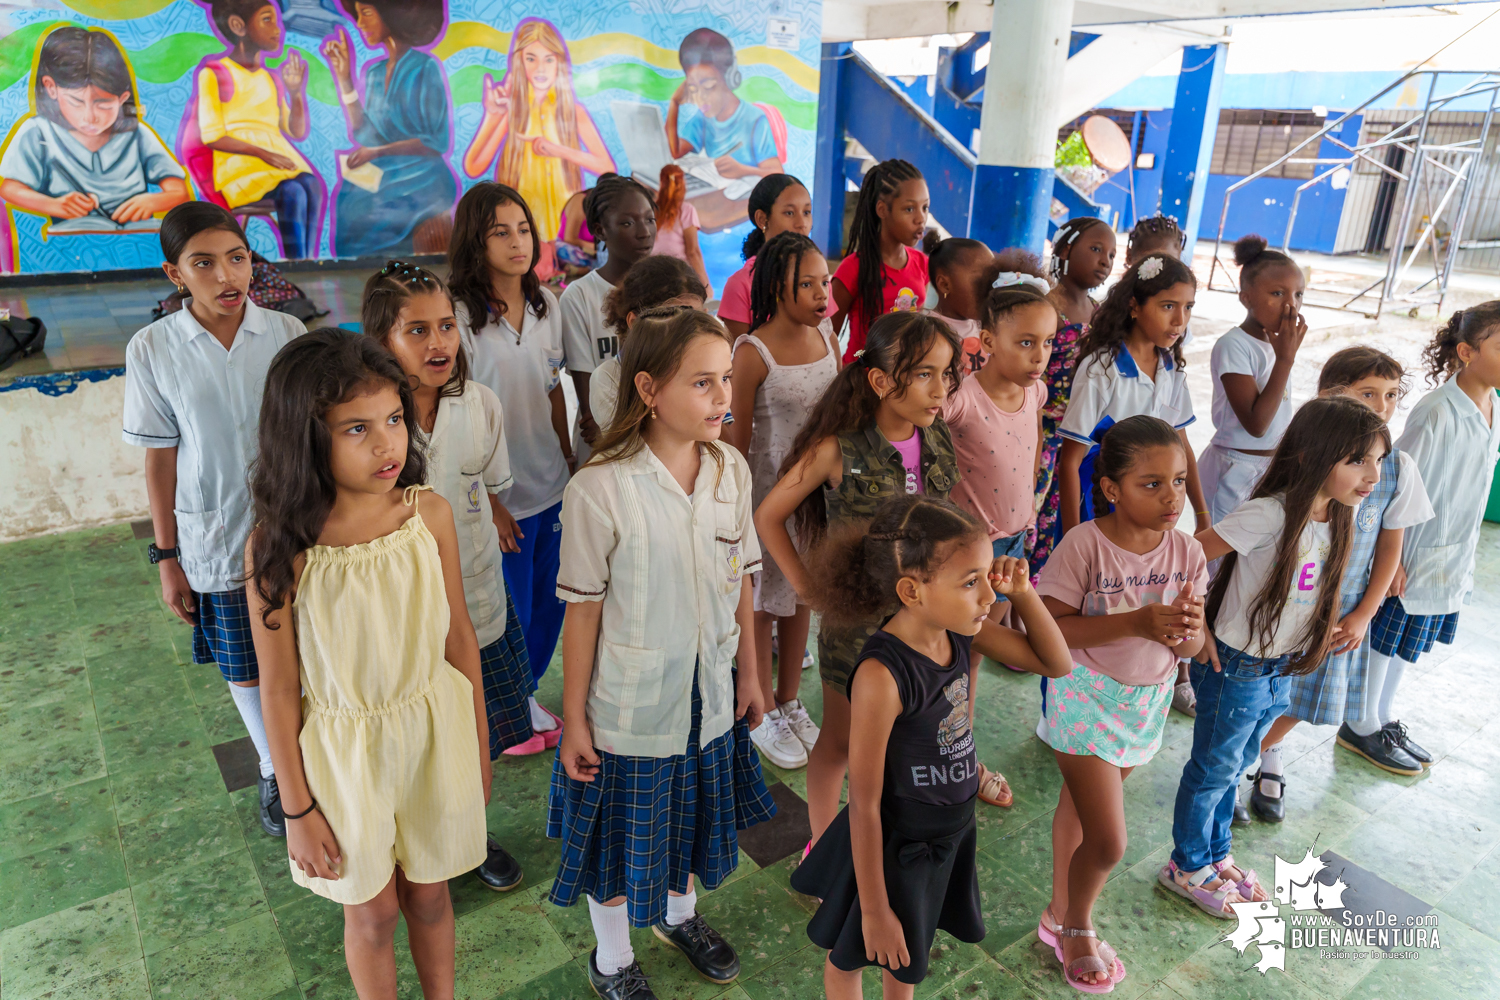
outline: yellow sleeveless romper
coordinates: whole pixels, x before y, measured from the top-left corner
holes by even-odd
[[[337,839],[341,854],[338,881],[309,877],[291,864],[295,882],[341,904],[365,903],[385,888],[398,864],[412,883],[441,882],[478,867],[486,858],[485,815],[471,681],[443,659],[449,612],[437,544],[416,509],[394,532],[365,544],[310,547],[293,606],[303,688],[301,746],[308,786]],[[417,493],[430,487],[406,489],[404,501],[415,508]]]

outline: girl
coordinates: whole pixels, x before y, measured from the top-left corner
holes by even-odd
[[[609,253],[605,263],[567,286],[560,299],[560,306],[565,362],[574,384],[578,402],[578,430],[584,444],[593,445],[600,430],[589,404],[589,381],[592,372],[618,353],[618,336],[605,325],[603,300],[634,264],[653,252],[656,231],[655,204],[650,192],[636,180],[613,174],[603,175],[584,201],[589,228]]]
[[[790,446],[839,368],[838,348],[827,316],[829,275],[826,261],[808,237],[789,231],[769,240],[758,256],[752,291],[752,330],[736,340],[733,409],[737,418],[725,438],[749,459],[757,507],[771,490]],[[799,698],[801,667],[812,615],[774,559],[768,557],[754,584],[757,675],[768,710],[764,723],[750,734],[757,747],[779,768],[804,767],[820,733]],[[773,691],[771,639],[773,624],[778,635],[782,669]]]
[[[436,40],[445,25],[443,4],[412,5],[394,0],[345,0],[344,5],[369,48],[384,49],[386,56],[364,66],[363,101],[355,88],[352,46],[343,30],[325,42],[321,50],[329,63],[344,111],[348,135],[357,148],[339,156],[344,176],[335,201],[333,242],[336,255],[354,257],[383,253],[440,253],[446,250],[451,230],[450,211],[458,192],[457,181],[446,160],[452,143],[447,79],[441,61],[420,49]],[[372,191],[346,176],[368,162],[380,170],[378,190]]]
[[[462,330],[463,356],[472,361],[472,378],[507,402],[505,438],[516,480],[498,499],[515,521],[497,520],[505,585],[518,627],[522,629],[532,674],[530,709],[532,729],[541,738],[510,747],[506,754],[534,753],[556,746],[561,719],[535,701],[536,684],[550,664],[562,625],[563,603],[555,597],[559,559],[561,502],[573,459],[560,372],[564,357],[558,302],[535,275],[540,250],[530,209],[515,189],[483,181],[465,193],[458,205],[448,258],[454,314]]]
[[[232,210],[269,198],[273,203],[284,258],[309,258],[317,253],[324,195],[323,185],[291,140],[304,141],[310,133],[306,91],[307,64],[295,50],[288,54],[277,72],[286,95],[261,60],[281,55],[285,39],[277,5],[266,0],[209,0],[210,14],[223,39],[231,45],[229,51],[205,61],[196,78],[196,103],[190,106],[182,145],[191,160],[195,149],[212,152],[199,186]]]
[[[602,176],[614,170],[614,162],[588,110],[576,99],[569,48],[556,27],[544,18],[524,17],[512,33],[505,77],[498,84],[486,73],[482,86],[483,117],[462,161],[466,175],[479,178],[500,155],[493,179],[520,192],[542,218],[539,240],[550,241],[557,237],[556,221],[571,194],[584,188],[584,171]]]
[[[808,571],[787,526],[795,516],[798,541],[806,547],[817,543],[829,526],[872,516],[881,502],[898,494],[920,493],[945,500],[959,478],[949,429],[939,414],[944,399],[958,379],[957,340],[945,323],[922,314],[905,312],[881,317],[870,327],[868,342],[852,363],[844,365],[812,410],[781,464],[781,478],[756,509],[756,524],[768,550],[799,596],[810,595]],[[809,759],[807,782],[810,821],[814,843],[837,813],[848,758],[850,726],[847,686],[858,652],[874,629],[819,629],[817,659],[824,692],[822,728]]]
[[[951,237],[937,243],[929,257],[929,269],[931,280],[938,297],[936,307],[928,313],[940,318],[953,329],[961,344],[961,370],[966,377],[981,369],[987,357],[981,342],[984,323],[981,314],[989,286],[985,284],[976,292],[983,274],[990,270],[994,255],[984,243],[971,239]]]
[[[649,309],[667,305],[683,305],[702,310],[709,292],[695,271],[679,258],[665,255],[654,255],[643,259],[633,266],[618,286],[605,297],[604,307],[606,325],[623,344],[635,317]],[[613,419],[619,397],[620,359],[617,355],[600,364],[589,380],[590,410],[607,424]],[[732,423],[726,415],[725,427]]]
[[[1049,297],[1057,311],[1059,323],[1045,377],[1047,396],[1042,415],[1044,433],[1036,492],[1037,517],[1035,538],[1028,554],[1034,584],[1063,531],[1060,521],[1060,480],[1057,474],[1057,460],[1062,441],[1059,427],[1067,410],[1079,355],[1079,345],[1094,317],[1095,305],[1088,292],[1102,285],[1112,271],[1116,244],[1113,230],[1100,218],[1085,216],[1066,221],[1054,235],[1050,270],[1054,285]]]
[[[1300,312],[1305,285],[1302,269],[1285,254],[1267,248],[1265,239],[1250,234],[1234,243],[1235,262],[1241,267],[1239,300],[1248,309],[1245,319],[1214,342],[1211,361],[1214,437],[1200,460],[1200,474],[1212,521],[1217,522],[1245,501],[1266,468],[1292,413],[1288,382],[1297,352],[1308,328]]]
[[[1370,670],[1365,691],[1364,729],[1378,721],[1381,735],[1364,735],[1347,725],[1340,730],[1337,743],[1383,767],[1375,746],[1397,745],[1425,768],[1434,761],[1431,754],[1407,736],[1405,727],[1393,718],[1393,699],[1407,663],[1414,663],[1437,642],[1453,643],[1460,608],[1472,594],[1476,548],[1500,445],[1500,421],[1495,420],[1494,401],[1500,375],[1500,301],[1490,301],[1455,313],[1422,353],[1431,384],[1443,383],[1414,406],[1397,446],[1412,457],[1435,502],[1436,516],[1406,533],[1397,589],[1382,605],[1371,626]]]
[[[849,803],[792,878],[793,888],[822,900],[808,927],[809,938],[829,952],[824,969],[825,995],[833,1000],[861,998],[861,968],[881,965],[885,1000],[910,999],[928,971],[928,958],[938,928],[971,944],[985,937],[976,873],[974,800],[979,783],[972,728],[973,695],[968,670],[971,646],[1045,676],[1064,676],[1071,666],[1064,639],[1030,585],[1024,561],[1010,557],[994,558],[982,522],[948,502],[914,494],[888,499],[870,522],[840,525],[817,549],[814,594],[825,622],[884,620],[864,646],[847,688],[854,719]],[[985,619],[999,593],[1014,603],[1027,628],[1025,633],[997,627]],[[911,847],[927,848],[913,860]]]
[[[1158,214],[1139,219],[1128,234],[1125,258],[1125,268],[1131,268],[1148,254],[1161,253],[1180,259],[1186,245],[1186,234],[1181,230],[1175,217]]]
[[[454,985],[454,917],[446,881],[485,861],[484,809],[490,794],[490,755],[477,641],[465,603],[459,543],[450,506],[441,496],[424,497],[425,461],[413,432],[417,408],[405,372],[373,339],[335,328],[323,328],[283,349],[269,370],[260,424],[261,458],[253,473],[256,525],[247,549],[251,631],[266,672],[266,714],[277,771],[286,787],[289,861],[295,882],[344,906],[346,963],[361,997],[396,998],[395,925],[404,916],[423,991],[429,996],[452,996]]]
[[[1039,592],[1067,641],[1076,665],[1068,675],[1043,681],[1043,712],[1037,734],[1052,748],[1064,782],[1052,823],[1053,866],[1051,902],[1039,921],[1038,938],[1054,947],[1068,983],[1085,993],[1110,992],[1127,970],[1092,927],[1093,906],[1112,869],[1121,860],[1127,841],[1121,783],[1160,749],[1179,655],[1196,653],[1205,641],[1203,596],[1207,583],[1206,559],[1199,543],[1174,527],[1184,507],[1188,462],[1186,450],[1174,428],[1156,417],[1134,414],[1105,432],[1094,471],[1094,490],[1103,515],[1065,534],[1043,571]]]
[[[395,356],[414,387],[415,412],[426,453],[428,478],[436,492],[453,507],[466,604],[478,639],[491,761],[508,748],[544,741],[532,728],[528,702],[533,680],[523,631],[504,587],[500,536],[506,537],[513,552],[517,525],[497,496],[513,484],[499,401],[491,389],[468,379],[467,357],[460,345],[460,329],[448,291],[434,274],[415,265],[393,261],[366,282],[361,315],[362,328]],[[499,892],[520,886],[523,871],[513,857],[491,839],[486,862],[476,871],[482,882]]]
[[[1178,430],[1188,462],[1188,490],[1201,530],[1209,526],[1192,452],[1183,429],[1195,419],[1183,369],[1181,337],[1194,305],[1197,282],[1190,269],[1176,259],[1160,254],[1146,257],[1111,289],[1078,349],[1078,369],[1059,431],[1064,440],[1059,454],[1060,520],[1064,532],[1097,514],[1091,499],[1083,497],[1080,485],[1092,475],[1084,461],[1096,455],[1098,438],[1114,423],[1128,416],[1147,414],[1164,418]]]
[[[743,243],[741,253],[744,265],[725,281],[717,316],[736,339],[749,332],[751,320],[751,281],[756,257],[766,242],[783,232],[794,232],[804,236],[810,235],[812,224],[812,204],[809,192],[798,179],[789,174],[775,173],[766,176],[758,182],[748,198],[747,213],[752,226]]]
[[[1262,742],[1260,771],[1254,776],[1249,808],[1266,821],[1281,822],[1284,817],[1283,739],[1301,720],[1320,725],[1342,725],[1367,738],[1380,731],[1380,724],[1365,714],[1365,683],[1369,660],[1369,645],[1363,641],[1371,622],[1399,572],[1404,529],[1430,519],[1434,513],[1412,456],[1394,448],[1381,462],[1381,480],[1356,511],[1349,560],[1340,591],[1337,623],[1330,653],[1315,671],[1290,678],[1288,711],[1273,722]],[[1404,372],[1398,361],[1371,347],[1351,347],[1335,353],[1324,365],[1318,380],[1319,396],[1344,395],[1366,403],[1387,425],[1404,391]],[[1421,765],[1391,740],[1374,740],[1367,750],[1397,772],[1420,773]]]
[[[558,223],[558,235],[554,245],[557,260],[563,265],[569,281],[575,280],[597,264],[597,250],[592,233],[588,228],[584,211],[585,191],[576,191],[569,198],[561,211]]]
[[[843,361],[847,365],[864,345],[870,325],[887,312],[920,310],[926,302],[929,265],[925,254],[916,248],[926,231],[929,200],[927,184],[916,167],[904,160],[894,159],[877,163],[864,176],[849,233],[848,252],[834,273],[831,289],[836,308],[832,326],[837,334],[848,320],[849,338]]]
[[[1214,917],[1234,920],[1233,903],[1269,899],[1253,874],[1233,862],[1231,825],[1239,777],[1259,753],[1260,743],[1273,721],[1287,710],[1290,675],[1313,671],[1333,646],[1339,594],[1353,544],[1353,514],[1379,483],[1381,459],[1390,451],[1390,437],[1380,417],[1367,406],[1345,397],[1310,400],[1295,413],[1251,499],[1211,528],[1197,534],[1207,558],[1222,560],[1209,593],[1206,618],[1214,633],[1213,652],[1192,664],[1192,682],[1199,700],[1191,753],[1177,792],[1173,823],[1174,850],[1158,876],[1160,883]]]
[[[669,164],[662,168],[655,203],[658,228],[655,252],[688,261],[712,297],[712,290],[698,242],[699,218],[696,208],[685,200],[685,176],[680,166]]]
[[[734,179],[771,175],[783,170],[784,153],[780,153],[771,121],[764,107],[746,102],[735,94],[742,81],[731,42],[721,33],[705,27],[690,32],[679,46],[679,62],[685,78],[669,100],[665,129],[672,156],[676,159],[697,151],[712,161],[721,177]],[[684,123],[680,121],[683,102],[694,104],[700,113]]]
[[[760,568],[760,550],[751,521],[750,472],[737,450],[719,445],[720,425],[729,405],[731,354],[721,326],[706,313],[680,306],[651,311],[638,318],[621,360],[629,395],[605,430],[595,457],[571,482],[565,496],[563,569],[557,591],[569,603],[564,648],[566,722],[552,781],[546,835],[563,840],[561,862],[550,900],[565,907],[586,893],[597,942],[587,970],[594,990],[604,997],[651,997],[630,945],[628,925],[651,926],[657,937],[684,953],[697,973],[717,984],[732,982],[740,972],[736,951],[695,911],[694,875],[712,890],[732,873],[738,862],[737,831],[775,815],[747,729],[761,721],[760,688],[751,668],[735,676],[733,662],[755,663],[751,597],[741,577]]]
[[[256,455],[256,442],[250,431],[258,422],[267,371],[280,348],[307,331],[297,318],[256,306],[247,296],[252,272],[251,254],[241,227],[226,210],[209,202],[191,201],[173,208],[162,221],[160,237],[165,275],[188,297],[183,308],[136,332],[127,348],[123,439],[146,450],[145,474],[154,538],[147,552],[159,571],[163,597],[171,612],[193,628],[193,663],[218,665],[259,757],[258,784],[261,826],[271,837],[286,835],[276,777],[262,713],[257,659],[248,630],[243,546],[254,522],[246,474]]]
[[[106,31],[63,24],[47,33],[38,52],[32,87],[32,112],[16,129],[0,158],[0,199],[25,210],[48,216],[55,221],[95,217],[94,221],[111,227],[143,222],[190,199],[184,173],[155,132],[141,120],[130,68],[120,47]]]

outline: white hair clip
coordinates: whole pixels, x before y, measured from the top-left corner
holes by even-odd
[[[1045,295],[1050,291],[1050,285],[1045,279],[1037,276],[1020,272],[1006,271],[999,273],[992,284],[992,289],[998,289],[1020,285],[1029,286]]]
[[[1164,257],[1154,255],[1147,258],[1138,265],[1137,272],[1139,278],[1147,280],[1153,280],[1161,274],[1164,266]]]

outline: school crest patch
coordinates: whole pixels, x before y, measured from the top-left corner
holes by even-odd
[[[472,480],[467,492],[468,510],[469,513],[476,513],[480,511],[480,500],[482,491],[480,479]]]
[[[1376,530],[1380,517],[1380,512],[1375,504],[1368,501],[1362,503],[1356,514],[1355,520],[1359,530],[1363,532],[1368,532]]]

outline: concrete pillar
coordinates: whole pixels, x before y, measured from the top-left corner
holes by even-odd
[[[845,134],[847,122],[846,91],[842,83],[845,58],[853,51],[849,42],[823,43],[820,70],[814,177],[810,179],[814,212],[811,239],[830,257],[841,256],[846,183],[845,172]]]
[[[1060,92],[1070,44],[1074,0],[994,0],[990,57],[986,72],[979,154],[972,187],[969,235],[996,250],[1018,246],[1040,253],[1044,245],[1053,190],[1057,121],[1056,95]]]
[[[1163,214],[1176,217],[1182,230],[1188,237],[1188,253],[1198,236],[1211,160],[1219,119],[1221,91],[1228,46],[1224,43],[1184,47],[1163,167],[1160,208]]]

